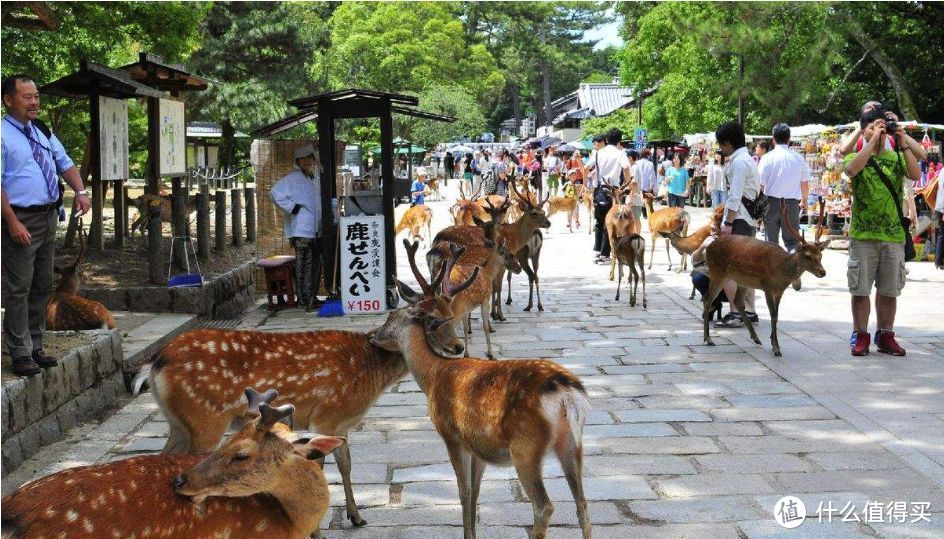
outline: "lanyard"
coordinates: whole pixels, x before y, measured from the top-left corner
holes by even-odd
[[[29,141],[34,143],[38,145],[43,149],[51,154],[53,153],[51,147],[46,146],[36,139],[32,137],[33,126],[26,124],[22,129],[16,126],[13,122],[7,115],[4,119]]]

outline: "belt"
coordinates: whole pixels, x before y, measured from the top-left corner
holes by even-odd
[[[54,202],[53,203],[43,204],[42,205],[22,206],[11,205],[11,207],[15,212],[32,213],[43,213],[56,210],[58,205]]]

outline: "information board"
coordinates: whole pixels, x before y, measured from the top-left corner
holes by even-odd
[[[128,151],[128,106],[127,101],[103,96],[99,96],[99,113],[100,157],[102,180],[122,180],[129,178]]]
[[[378,313],[386,310],[386,279],[384,233],[384,215],[370,216],[342,216],[339,230],[340,240],[340,285],[343,308],[346,314],[359,314]]]
[[[161,98],[159,102],[159,167],[161,176],[171,176],[182,175],[186,173],[186,153],[185,149],[186,143],[185,108],[183,102]]]

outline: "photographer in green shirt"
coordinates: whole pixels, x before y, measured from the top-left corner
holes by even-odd
[[[854,329],[856,336],[851,355],[862,356],[869,354],[870,337],[868,325],[871,308],[869,296],[874,282],[876,290],[875,299],[877,320],[876,339],[878,351],[904,357],[906,351],[894,340],[894,329],[897,301],[906,279],[904,252],[905,232],[900,221],[903,193],[902,186],[904,177],[920,177],[920,169],[909,140],[903,138],[894,116],[882,107],[866,109],[860,119],[864,143],[860,151],[845,157],[845,173],[851,178],[853,199],[848,268],[848,285],[850,290]],[[896,151],[886,147],[886,137],[894,138]]]

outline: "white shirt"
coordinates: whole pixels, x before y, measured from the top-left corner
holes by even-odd
[[[560,170],[559,171],[560,160],[557,156],[553,155],[549,155],[544,158],[543,163],[544,169],[550,173],[554,173],[559,174]]]
[[[750,215],[741,202],[742,196],[754,201],[759,192],[759,176],[755,162],[745,147],[741,147],[730,156],[730,164],[726,172],[728,182],[730,186],[725,207],[726,211],[737,211],[736,218],[745,220],[750,226],[757,226],[756,222]]]
[[[643,206],[644,204],[642,195],[641,180],[639,170],[640,161],[638,161],[632,165],[630,170],[631,174],[631,183],[633,187],[630,204],[633,206]]]
[[[612,145],[608,145],[598,150],[596,150],[591,154],[589,164],[596,166],[596,180],[595,185],[600,185],[600,182],[605,185],[619,186],[622,182],[622,172],[623,168],[629,168],[629,162],[625,152]]]
[[[726,191],[727,189],[724,166],[711,162],[707,166],[707,179],[709,191]]]
[[[636,169],[633,173],[634,178],[638,176],[638,180],[640,183],[640,187],[643,192],[655,192],[657,185],[657,181],[655,167],[650,159],[640,158],[636,163]]]
[[[320,236],[322,223],[322,214],[320,190],[320,180],[317,172],[314,178],[309,178],[300,170],[294,170],[278,181],[271,190],[270,195],[274,203],[285,213],[284,226],[284,237],[289,238],[295,237],[304,238],[314,238]],[[297,214],[293,216],[292,211],[296,204],[303,206]]]
[[[935,206],[934,207],[936,211],[944,213],[944,169],[938,172],[937,180],[938,184],[937,189]]]
[[[769,197],[798,200],[802,198],[801,183],[808,183],[810,176],[809,168],[804,159],[800,154],[792,150],[785,144],[777,144],[773,149],[762,157],[758,165],[758,172],[760,176],[760,182],[765,194]]]

